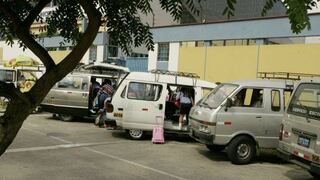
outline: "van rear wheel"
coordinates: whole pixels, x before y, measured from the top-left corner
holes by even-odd
[[[233,164],[239,164],[237,165],[247,164],[255,157],[256,153],[255,142],[250,138],[246,136],[240,136],[233,139],[229,145],[228,144],[227,151],[228,157]]]
[[[59,118],[63,121],[67,122],[71,122],[74,118],[72,115],[60,114],[59,113]]]
[[[212,152],[219,152],[225,149],[226,146],[222,145],[210,145],[206,144],[206,147]]]
[[[144,135],[144,131],[143,131],[139,129],[128,129],[130,130],[126,130],[127,134],[130,139],[137,140],[142,139]]]

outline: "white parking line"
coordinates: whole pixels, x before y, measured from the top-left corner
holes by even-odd
[[[48,150],[63,149],[70,148],[81,147],[96,146],[101,145],[114,144],[123,143],[127,141],[114,141],[112,142],[103,142],[85,143],[81,143],[69,144],[65,144],[50,146],[31,147],[27,148],[19,148],[9,149],[5,152],[7,153],[24,152],[35,151]]]
[[[30,114],[30,116],[44,117],[48,117],[49,115],[49,117],[53,115],[50,113],[42,113],[40,114]]]
[[[98,151],[88,147],[89,146],[112,144],[122,143],[124,142],[128,143],[128,141],[117,141],[113,142],[93,143],[72,144],[72,142],[53,136],[48,136],[49,137],[57,140],[63,142],[64,142],[69,144],[65,144],[52,146],[37,147],[25,148],[9,149],[5,152],[7,153],[20,152],[32,151],[49,150],[60,149],[67,148],[71,148],[82,147],[82,148],[94,153],[108,157],[125,163],[145,169],[161,174],[177,179],[182,180],[186,180],[188,179],[160,170],[147,166],[128,160],[109,154]],[[27,130],[40,135],[47,136],[46,134],[44,133],[33,130],[27,128],[23,128],[21,129]]]
[[[94,150],[94,149],[86,147],[83,148],[86,149],[89,151],[105,156],[116,160],[121,161],[125,163],[140,167],[154,172],[168,176],[173,178],[182,180],[186,180],[185,178],[178,176],[172,174],[164,171],[160,170],[147,166],[141,164],[128,160],[122,158],[109,154]]]

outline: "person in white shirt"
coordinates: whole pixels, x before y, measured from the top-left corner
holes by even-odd
[[[189,89],[185,88],[181,88],[181,91],[177,93],[176,100],[180,100],[180,108],[179,125],[179,129],[182,129],[183,119],[186,114],[186,123],[188,124],[189,113],[191,108],[194,104],[193,97],[192,99],[192,94]]]

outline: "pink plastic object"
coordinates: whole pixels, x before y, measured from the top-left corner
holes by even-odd
[[[152,139],[152,143],[157,144],[162,144],[166,141],[164,141],[164,136],[163,121],[161,116],[157,116],[156,118],[156,122],[157,126],[153,128]]]
[[[154,129],[153,127],[152,139],[152,143],[157,144],[163,144],[165,142],[164,139],[164,131],[162,127],[155,127]]]

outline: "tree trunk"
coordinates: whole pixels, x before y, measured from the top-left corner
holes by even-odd
[[[23,101],[17,100],[13,100],[8,106],[6,111],[4,115],[0,117],[0,156],[1,156],[13,141],[22,125],[24,121],[28,116],[33,108],[28,104],[21,102]]]

